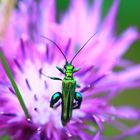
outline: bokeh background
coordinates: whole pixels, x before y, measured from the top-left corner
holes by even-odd
[[[116,33],[119,34],[129,27],[132,26],[136,27],[139,32],[140,32],[140,15],[139,17],[140,9],[140,1],[138,0],[120,0],[120,4],[116,21]],[[130,105],[140,108],[140,88],[136,88],[138,89],[128,90],[126,90],[121,93],[118,97],[111,101],[112,104],[117,105]],[[139,40],[132,44],[132,45],[124,56],[124,58],[131,60],[136,63],[140,63],[140,40]],[[113,1],[114,0],[104,0],[103,9],[103,17],[105,16],[108,10],[108,9]],[[106,135],[110,135],[110,130],[111,130],[111,133],[117,133],[117,131],[112,129],[111,129],[108,128],[106,132],[105,130]],[[140,140],[140,135],[139,137],[131,138],[127,138],[127,140]],[[134,124],[134,122],[127,122],[126,120],[126,124],[129,126],[133,126]],[[139,122],[140,124],[140,119]],[[136,121],[135,124],[137,123]]]
[[[116,19],[116,26],[115,30],[116,34],[117,35],[121,34],[125,29],[131,26],[135,26],[140,33],[140,0],[120,0],[120,5],[118,11],[118,13]],[[140,108],[140,88],[136,88],[138,89],[128,90],[126,90],[119,94],[118,97],[111,101],[111,104],[119,106],[120,105],[130,105]],[[132,45],[125,55],[124,54],[124,58],[131,60],[135,63],[137,64],[140,63],[140,40],[139,40],[132,44]],[[69,5],[69,1],[71,0],[56,0],[57,16],[57,20],[59,23],[59,18],[67,9]],[[102,17],[103,19],[106,15],[109,9],[112,4],[113,0],[105,0],[103,1],[102,10]],[[110,127],[112,126],[107,126],[105,123],[105,130],[104,135],[109,136],[109,135],[118,134],[118,131],[113,128]],[[125,121],[126,125],[131,126],[139,122],[129,122]],[[139,137],[132,138],[128,138],[125,140],[140,140],[140,135]],[[9,140],[8,136],[4,136],[6,137],[0,138],[0,140]],[[0,0],[0,9],[2,5],[3,4],[3,0]],[[95,1],[89,0],[89,4],[93,2]],[[15,9],[16,7],[18,5],[15,5]],[[120,69],[116,69],[114,70],[118,70]]]

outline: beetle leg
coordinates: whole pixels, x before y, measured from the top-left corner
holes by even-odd
[[[56,94],[55,92],[51,98],[50,105],[51,108],[55,108],[54,104],[58,102],[61,97],[62,99],[62,94],[60,92],[56,92]]]
[[[65,70],[63,68],[56,66],[57,69],[63,74],[65,74]]]
[[[58,80],[62,81],[62,79],[57,77],[51,77],[49,76],[47,77],[53,80]]]
[[[79,109],[81,105],[82,101],[82,96],[80,92],[75,92],[75,97],[74,98],[77,102],[76,106],[73,107],[73,109]]]

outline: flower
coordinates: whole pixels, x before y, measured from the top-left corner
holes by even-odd
[[[108,137],[107,139],[122,139],[125,137],[137,135],[140,131],[140,123],[132,128],[129,128],[119,121],[120,119],[129,120],[139,120],[140,114],[140,110],[130,106],[122,106],[116,107],[109,104],[109,101],[116,96],[123,90],[138,87],[140,86],[140,65],[133,64],[129,61],[124,60],[122,56],[134,41],[139,38],[139,34],[135,28],[130,27],[119,36],[117,38],[114,34],[115,19],[119,2],[118,0],[115,0],[106,17],[102,23],[101,20],[101,10],[102,0],[95,0],[93,5],[88,8],[87,1],[81,0],[71,1],[69,9],[63,17],[61,17],[60,23],[56,23],[56,13],[54,1],[37,1],[24,1],[18,1],[18,8],[13,11],[9,20],[9,24],[5,37],[1,42],[3,51],[4,53],[20,92],[31,117],[31,121],[27,120],[25,115],[18,100],[14,90],[6,74],[2,65],[0,67],[1,71],[0,76],[0,131],[1,136],[6,134],[10,135],[11,139],[17,140],[21,139],[28,140],[42,140],[49,139],[53,140],[66,139],[79,139],[86,140],[90,138],[94,140],[105,139],[105,136],[102,134],[104,130],[104,123],[108,123],[117,128],[120,132],[119,136]],[[64,77],[56,68],[56,66],[65,66],[65,60],[61,53],[58,49],[55,44],[50,41],[44,39],[39,35],[43,35],[54,41],[59,45],[69,61],[73,58],[77,51],[95,32],[96,34],[86,45],[73,61],[74,67],[79,67],[82,69],[73,76],[81,87],[76,89],[76,91],[80,91],[83,97],[81,108],[73,110],[72,118],[64,127],[61,122],[61,104],[55,109],[50,108],[50,100],[53,94],[58,91],[61,92],[61,86],[62,82],[52,80],[42,75]],[[118,65],[122,70],[118,72],[112,70]]]

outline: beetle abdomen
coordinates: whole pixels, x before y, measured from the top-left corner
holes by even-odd
[[[75,91],[76,85],[76,81],[74,79],[70,80],[66,80],[64,79],[62,83],[62,112],[61,116],[62,124],[65,125],[66,125],[69,120],[70,122],[70,120],[72,116],[73,104]]]

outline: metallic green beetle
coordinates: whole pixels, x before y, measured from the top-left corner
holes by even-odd
[[[43,36],[41,37],[45,38],[54,44],[59,50],[64,57],[66,61],[64,68],[61,68],[57,66],[56,67],[61,73],[65,75],[64,79],[63,80],[57,77],[49,77],[50,79],[57,80],[61,80],[62,82],[62,92],[63,93],[59,92],[54,93],[52,97],[51,96],[50,107],[52,108],[56,108],[55,104],[61,99],[62,99],[62,110],[61,117],[62,125],[64,126],[70,121],[72,117],[72,113],[73,109],[77,109],[80,108],[82,101],[82,97],[80,92],[76,92],[76,87],[78,87],[78,85],[73,77],[73,73],[74,73],[80,70],[80,68],[74,68],[74,66],[72,64],[73,61],[77,55],[86,45],[93,37],[96,33],[90,37],[84,45],[83,45],[72,59],[69,64],[66,57],[58,45],[53,41],[48,38],[47,38]],[[41,73],[44,75],[46,74]],[[74,102],[75,99],[75,104]]]
[[[76,86],[76,81],[73,77],[73,73],[77,71],[79,69],[74,69],[74,67],[70,64],[66,64],[65,67],[65,76],[63,80],[62,81],[62,94],[59,92],[54,93],[52,97],[51,96],[50,107],[52,107],[53,109],[55,102],[56,104],[61,97],[62,101],[62,109],[61,120],[63,125],[65,126],[70,120],[72,116],[72,110],[80,107],[82,101],[82,97],[80,93],[79,92],[75,92]],[[77,105],[74,106],[74,98],[77,102]],[[63,70],[61,68],[57,67],[59,71]],[[52,80],[54,78],[55,81],[55,78],[53,77],[51,77]]]

